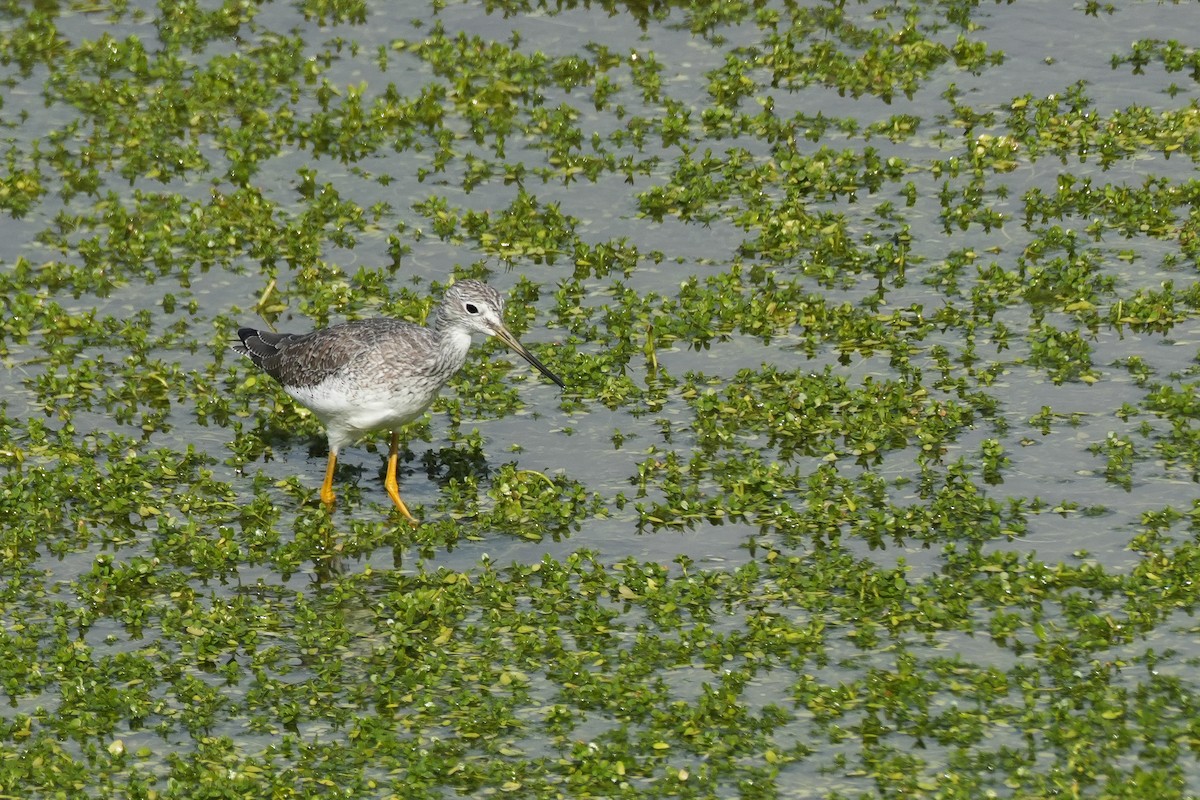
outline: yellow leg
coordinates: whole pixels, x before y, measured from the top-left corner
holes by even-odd
[[[337,450],[331,449],[329,453],[325,478],[321,489],[320,496],[322,501],[328,509],[332,510],[335,502],[335,497],[333,489],[333,480],[337,457]]]
[[[385,488],[389,496],[400,512],[413,526],[418,525],[419,521],[411,514],[400,497],[398,490],[398,483],[396,477],[396,472],[398,460],[399,432],[394,430],[391,434],[390,447],[385,478]]]

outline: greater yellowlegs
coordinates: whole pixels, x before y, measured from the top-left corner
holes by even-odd
[[[244,355],[281,384],[285,392],[312,411],[325,426],[330,450],[320,498],[330,509],[334,503],[333,478],[339,449],[372,432],[387,430],[392,432],[384,488],[400,512],[413,524],[418,523],[399,496],[396,474],[400,428],[425,412],[445,384],[464,364],[474,332],[496,337],[561,388],[565,384],[520,343],[503,323],[504,299],[493,287],[476,280],[462,280],[449,286],[427,327],[386,317],[346,322],[301,335],[240,328],[233,350]]]

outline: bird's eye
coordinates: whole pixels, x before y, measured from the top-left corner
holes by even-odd
[[[464,303],[464,308],[467,313],[471,315],[477,315],[481,312],[479,308],[476,304],[469,302]]]

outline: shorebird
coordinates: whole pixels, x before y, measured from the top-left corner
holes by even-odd
[[[564,382],[523,346],[504,324],[504,297],[492,287],[478,280],[462,280],[450,285],[426,326],[390,318],[377,318],[347,322],[303,334],[278,333],[245,327],[238,330],[239,343],[231,346],[280,383],[285,392],[314,413],[326,430],[330,450],[320,498],[331,510],[335,501],[333,478],[339,450],[372,432],[390,430],[390,445],[385,481],[386,492],[402,515],[412,524],[418,524],[399,495],[396,473],[401,427],[425,413],[441,389],[465,362],[474,332],[496,337],[558,386],[565,389]]]

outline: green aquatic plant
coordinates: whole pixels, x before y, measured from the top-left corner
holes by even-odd
[[[1191,613],[1197,605],[1196,264],[1196,59],[1183,6],[1045,8],[1046,30],[1080,34],[1049,41],[1010,4],[879,2],[628,4],[605,2],[431,4],[389,16],[360,1],[152,4],[102,2],[0,6],[0,208],[10,217],[0,244],[0,598],[6,623],[0,631],[0,794],[24,797],[565,795],[583,797],[1186,797],[1195,765]],[[319,424],[238,366],[227,348],[240,325],[296,330],[381,314],[421,322],[451,276],[504,284],[513,332],[531,337],[570,389],[550,402],[490,347],[466,364],[396,454],[406,487],[425,503],[429,523],[415,532],[388,523],[372,490],[386,454],[363,446],[338,473],[346,512],[330,517],[298,462],[324,459]],[[995,45],[1020,39],[1020,59]]]

